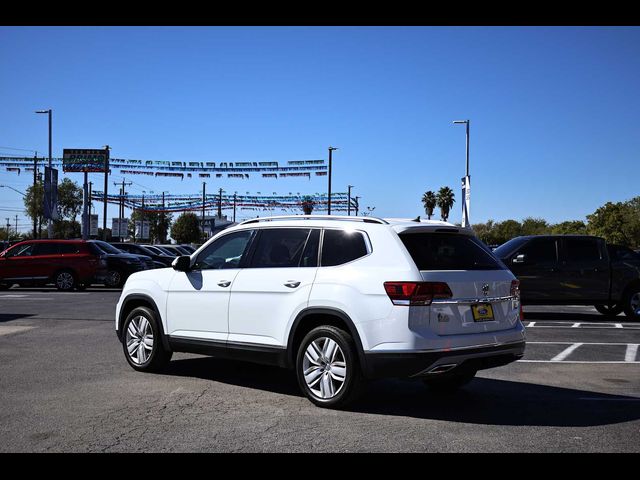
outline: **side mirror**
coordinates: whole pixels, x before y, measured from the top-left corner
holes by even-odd
[[[516,264],[520,264],[525,263],[526,257],[526,255],[524,254],[520,254],[513,258],[512,263]]]
[[[187,272],[191,270],[191,256],[182,255],[184,256],[179,256],[174,259],[172,263],[173,270]]]

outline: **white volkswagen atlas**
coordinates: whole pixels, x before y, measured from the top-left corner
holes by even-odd
[[[523,356],[525,346],[518,283],[513,275],[472,232],[444,222],[364,217],[316,216],[293,216],[252,219],[221,232],[189,256],[178,257],[171,268],[140,272],[129,276],[116,309],[116,329],[128,363],[138,371],[159,371],[168,364],[173,352],[190,352],[271,364],[295,369],[300,388],[314,404],[324,407],[342,407],[357,397],[367,379],[396,376],[420,379],[432,389],[454,389],[468,383],[478,370],[508,364]]]

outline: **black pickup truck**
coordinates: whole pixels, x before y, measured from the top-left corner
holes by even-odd
[[[523,304],[568,305],[593,305],[601,314],[616,315],[623,311],[631,319],[640,321],[640,254],[626,247],[615,245],[608,245],[603,238],[583,235],[539,235],[517,237],[503,244],[494,250],[494,254],[501,259],[520,281],[521,299]]]

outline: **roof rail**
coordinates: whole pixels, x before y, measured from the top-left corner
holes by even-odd
[[[344,221],[360,221],[365,223],[388,224],[385,220],[375,217],[342,216],[322,215],[290,215],[286,216],[280,216],[266,217],[250,219],[240,223],[239,225],[243,225],[268,221],[293,220],[321,220]]]

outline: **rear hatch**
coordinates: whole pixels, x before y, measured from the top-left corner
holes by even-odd
[[[451,298],[435,298],[429,308],[429,323],[433,331],[439,335],[454,335],[498,331],[513,328],[519,318],[520,306],[513,283],[515,278],[502,262],[496,258],[486,246],[475,237],[464,233],[412,231],[409,229],[399,234],[401,239],[421,273],[424,282],[445,282],[451,291]]]

